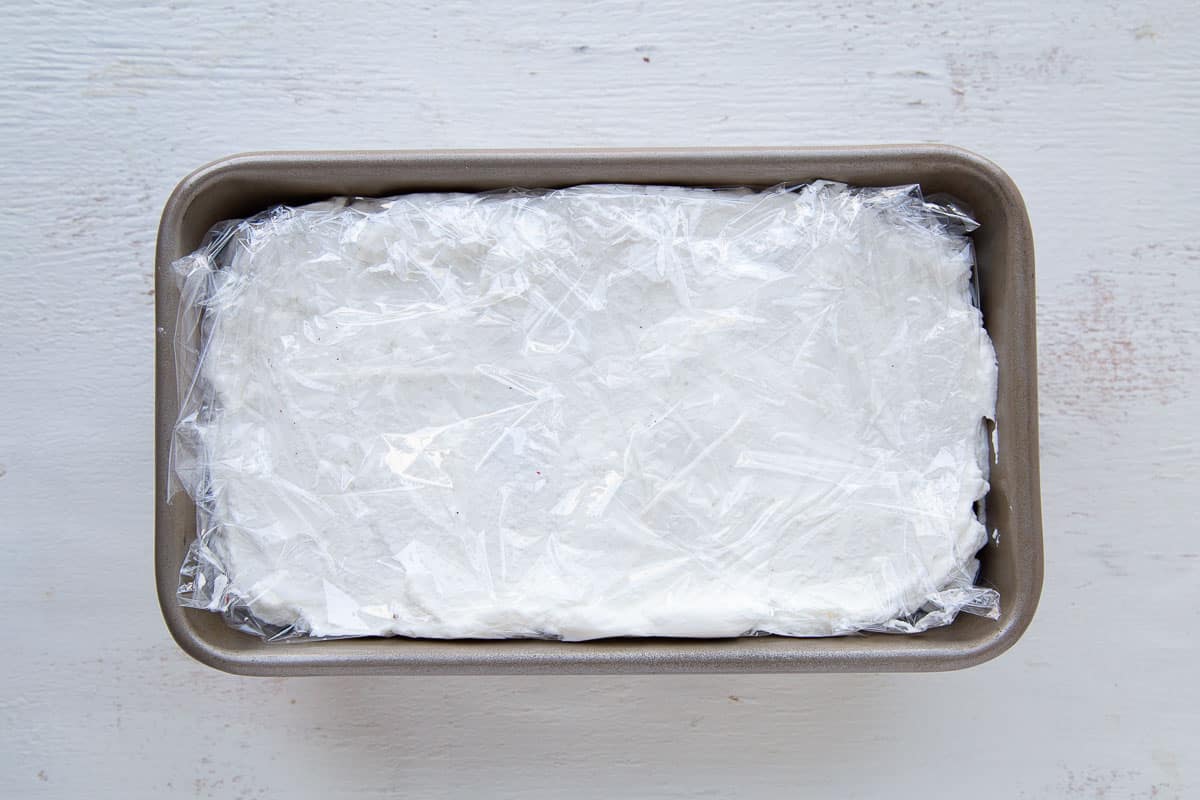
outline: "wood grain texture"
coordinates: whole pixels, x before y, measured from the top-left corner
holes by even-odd
[[[0,794],[15,797],[588,797],[915,797],[955,793],[973,797],[1193,797],[1200,792],[1200,703],[1192,676],[1200,650],[1200,547],[1194,505],[1200,478],[1200,438],[1194,426],[1200,383],[1200,254],[1194,229],[1200,170],[1200,19],[1191,3],[938,3],[635,2],[330,6],[307,1],[282,4],[23,3],[6,9],[0,32],[0,253],[0,591],[4,595],[5,691],[0,697]],[[171,186],[192,167],[233,151],[285,148],[825,144],[945,140],[977,150],[1004,165],[1024,191],[1037,236],[1047,577],[1041,610],[1026,638],[997,661],[964,673],[919,676],[361,679],[262,680],[227,677],[193,663],[169,641],[155,604],[151,575],[152,253],[156,219]]]

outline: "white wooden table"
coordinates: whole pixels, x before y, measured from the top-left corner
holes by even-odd
[[[1200,614],[1200,436],[1196,431],[1200,366],[1200,215],[1200,16],[1193,4],[1006,3],[714,2],[498,3],[487,9],[452,1],[402,9],[368,3],[267,2],[204,6],[182,0],[157,8],[21,3],[5,8],[0,37],[0,555],[4,689],[0,694],[0,795],[27,798],[610,797],[1200,797]],[[581,678],[243,679],[194,664],[166,635],[152,587],[152,251],[158,213],[173,184],[190,169],[232,151],[279,148],[829,144],[941,140],[975,149],[1004,165],[1025,192],[1038,243],[1043,488],[1047,567],[1042,607],[1025,639],[996,661],[964,673],[921,675]]]

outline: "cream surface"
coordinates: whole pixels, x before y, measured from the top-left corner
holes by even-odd
[[[988,491],[985,419],[994,416],[996,357],[970,296],[971,249],[963,229],[908,187],[870,191],[822,182],[790,191],[720,191],[663,187],[587,186],[545,193],[412,195],[382,200],[337,200],[275,212],[237,227],[217,256],[215,247],[180,262],[189,295],[204,312],[203,356],[177,431],[178,475],[200,501],[202,535],[192,551],[185,603],[248,613],[252,624],[315,636],[538,637],[828,635],[867,629],[909,631],[947,622],[960,610],[995,611],[995,593],[973,587],[976,553],[987,537],[973,506]]]

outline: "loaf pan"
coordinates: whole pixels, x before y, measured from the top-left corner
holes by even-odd
[[[979,664],[1008,649],[1029,625],[1039,599],[1043,566],[1037,424],[1034,262],[1031,230],[1021,196],[1010,178],[994,164],[965,150],[941,145],[809,148],[323,152],[280,152],[237,155],[210,164],[185,177],[168,199],[159,226],[156,257],[156,487],[155,560],[158,598],[169,630],[184,651],[214,668],[249,675],[795,672],[890,672],[951,670]],[[999,448],[986,501],[986,525],[993,534],[981,554],[980,582],[1000,590],[1002,611],[998,621],[962,614],[950,625],[914,635],[868,634],[828,638],[747,637],[734,639],[614,639],[576,643],[535,640],[467,641],[372,639],[268,643],[228,627],[219,615],[181,607],[176,600],[179,569],[196,528],[195,506],[183,492],[167,499],[170,437],[178,409],[173,343],[179,292],[169,265],[198,246],[217,221],[248,216],[279,203],[298,204],[336,195],[381,196],[424,191],[477,191],[509,187],[551,188],[590,183],[627,183],[699,186],[764,186],[827,179],[871,187],[919,183],[926,194],[945,192],[966,203],[982,226],[974,235],[984,319],[999,361],[996,440]]]

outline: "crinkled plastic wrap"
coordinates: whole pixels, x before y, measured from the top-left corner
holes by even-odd
[[[197,503],[199,532],[182,573],[181,603],[223,613],[231,623],[267,638],[395,635],[443,638],[786,635],[822,637],[864,630],[914,632],[949,623],[960,610],[996,617],[998,594],[976,584],[988,464],[985,419],[994,417],[997,361],[972,294],[971,220],[951,206],[926,203],[916,186],[870,189],[821,182],[764,191],[606,185],[477,194],[419,194],[383,199],[335,199],[218,226],[202,249],[175,264],[183,286],[177,349],[182,404],[173,444],[173,475]]]

